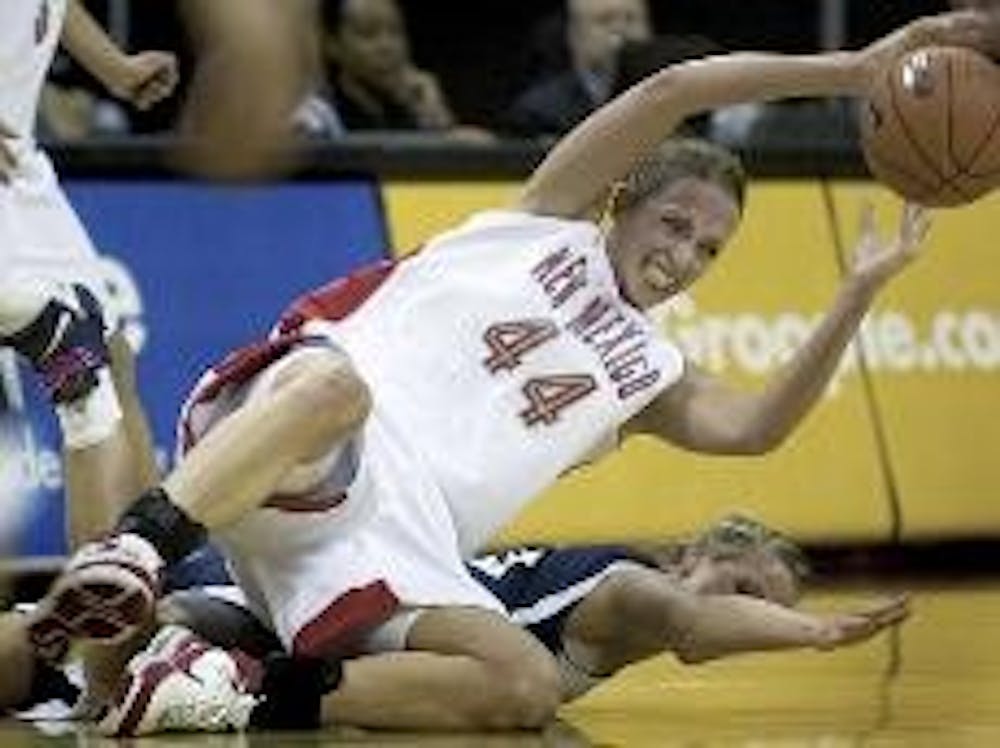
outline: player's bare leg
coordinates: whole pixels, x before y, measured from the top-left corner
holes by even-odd
[[[137,486],[136,459],[131,449],[111,369],[101,309],[95,298],[84,287],[38,281],[4,281],[0,306],[0,343],[14,348],[34,365],[51,397],[62,432],[67,459],[71,536],[91,535],[108,530],[122,500],[116,491]],[[58,587],[43,601],[30,629],[33,644],[43,657],[55,657],[65,650],[67,637],[104,632],[106,621],[82,610],[84,600],[89,598],[101,581],[84,571],[79,588],[67,592]],[[127,594],[118,612],[131,624],[144,606],[141,592]]]
[[[116,332],[108,341],[111,375],[121,414],[120,421],[106,437],[95,443],[76,447],[68,443],[64,452],[70,543],[74,548],[113,527],[130,499],[157,483],[158,476],[151,433],[137,390],[134,356],[122,332]]]
[[[378,655],[345,662],[341,684],[324,699],[322,717],[323,723],[387,729],[484,730],[536,729],[553,719],[560,700],[559,674],[553,658],[537,639],[494,613],[470,608],[442,608],[424,611],[408,633],[407,651]]]
[[[230,524],[274,494],[281,481],[296,467],[318,461],[340,440],[357,429],[367,416],[370,406],[370,397],[366,387],[344,355],[331,350],[317,349],[284,369],[272,388],[228,416],[208,433],[164,480],[162,486],[175,503],[193,520],[212,529]]]
[[[207,531],[230,524],[271,496],[294,468],[317,461],[346,436],[355,432],[367,415],[370,403],[367,389],[344,355],[325,348],[311,350],[284,368],[269,389],[220,421],[156,488],[147,491],[130,505],[110,537],[81,547],[54,586],[55,597],[87,603],[93,617],[104,623],[73,634],[92,638],[118,640],[135,631],[139,622],[151,617],[159,572],[164,564],[176,562],[204,543]],[[101,590],[92,589],[99,578]]]
[[[198,682],[185,679],[185,673],[161,657],[143,655],[128,666],[130,680],[145,684],[149,699],[136,699],[125,689],[101,724],[106,733],[122,735],[150,734],[170,730],[215,730],[220,728],[303,729],[329,725],[387,729],[467,731],[538,729],[553,719],[560,700],[559,673],[551,656],[534,637],[492,612],[470,608],[440,608],[423,611],[407,635],[407,650],[361,657],[340,664],[283,656],[271,657],[256,667],[257,675],[248,681],[244,656],[214,647]],[[219,713],[227,716],[220,724],[204,720],[193,705],[206,702],[219,704]],[[241,707],[250,691],[256,703],[251,711]]]
[[[293,133],[290,118],[304,93],[306,34],[315,33],[314,4],[308,0],[185,0],[183,7],[196,50],[197,65],[182,122],[184,146],[179,156],[180,165],[190,172],[213,179],[244,179],[271,176],[287,166]]]

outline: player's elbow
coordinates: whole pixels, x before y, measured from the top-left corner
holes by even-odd
[[[767,454],[775,450],[784,443],[786,434],[770,429],[757,427],[748,429],[732,437],[730,444],[730,453],[735,455],[748,456],[758,456]]]
[[[721,450],[728,454],[743,456],[758,456],[772,452],[783,444],[790,431],[779,419],[773,418],[763,405],[753,401],[733,410],[729,417],[717,423],[717,429]]]
[[[696,665],[704,663],[718,657],[714,653],[707,651],[699,642],[692,642],[684,644],[680,644],[675,648],[674,653],[677,660],[685,665]]]

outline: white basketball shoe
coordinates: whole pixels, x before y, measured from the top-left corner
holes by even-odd
[[[245,729],[258,699],[248,691],[254,679],[259,678],[255,661],[211,645],[186,628],[172,625],[161,629],[144,651],[136,655],[126,668],[119,690],[108,712],[98,725],[99,731],[108,736],[138,736],[169,732],[227,732]]]

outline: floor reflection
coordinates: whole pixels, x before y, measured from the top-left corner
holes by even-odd
[[[587,746],[700,746],[822,746],[1000,746],[1000,582],[957,585],[915,590],[913,618],[902,628],[864,646],[835,653],[805,653],[752,656],[688,668],[662,657],[635,667],[563,711],[563,721],[540,734],[486,735],[369,734],[344,730],[312,734],[264,734],[245,736],[180,736],[162,740],[140,740],[129,745],[168,745],[172,748],[262,748],[268,746],[385,746],[395,748],[576,748]],[[33,727],[0,722],[0,743],[3,747],[74,746],[101,748],[122,745],[81,730],[46,736]],[[812,607],[834,606],[872,594],[863,590],[826,592],[807,601]]]

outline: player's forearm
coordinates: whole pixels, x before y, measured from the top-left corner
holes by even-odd
[[[790,434],[811,410],[822,395],[837,369],[842,356],[869,308],[874,291],[858,283],[848,281],[842,286],[832,307],[806,342],[795,354],[773,377],[763,392],[755,397],[744,425],[742,441],[755,445],[755,451],[762,452],[775,448]]]
[[[700,598],[698,606],[693,610],[688,629],[675,646],[676,654],[684,662],[695,663],[738,653],[816,647],[823,645],[825,632],[822,622],[814,616],[752,597],[741,595],[708,595]]]
[[[850,96],[860,94],[865,80],[857,53],[845,52],[800,56],[745,52],[692,61],[666,69],[648,80],[648,92],[660,97],[660,107],[681,120],[711,109],[741,103],[801,97]]]
[[[61,38],[62,45],[76,61],[108,88],[113,89],[117,80],[123,75],[127,60],[126,55],[97,23],[79,0],[69,0],[66,18]]]
[[[803,96],[852,94],[859,89],[863,76],[857,56],[851,52],[806,56],[746,53],[727,55],[673,66],[650,76],[593,114],[555,147],[526,186],[519,207],[534,212],[568,215],[580,214],[602,200],[610,186],[624,177],[639,159],[654,149],[688,117],[719,106],[749,101]]]

